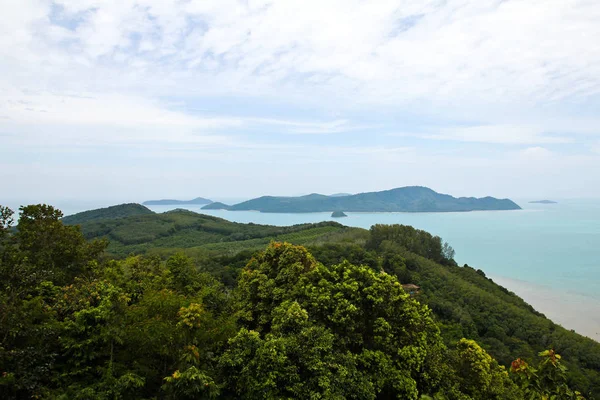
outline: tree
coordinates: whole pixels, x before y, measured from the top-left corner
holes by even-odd
[[[242,273],[238,293],[240,300],[239,321],[244,327],[230,343],[231,347],[224,355],[223,362],[228,375],[239,377],[229,382],[240,394],[242,389],[255,388],[257,395],[267,393],[267,398],[322,396],[336,398],[374,398],[381,396],[415,399],[422,393],[433,393],[440,389],[442,375],[436,366],[443,363],[441,358],[444,350],[438,330],[431,317],[430,311],[406,295],[396,277],[346,262],[329,267],[320,264],[302,247],[279,243],[274,243],[251,261]],[[296,389],[295,382],[307,382],[310,389],[303,394]]]
[[[3,239],[7,235],[11,228],[14,221],[13,217],[14,211],[7,207],[0,205],[0,239]]]
[[[87,241],[82,234],[78,226],[66,226],[61,222],[62,212],[50,206],[43,204],[25,206],[20,208],[21,213],[17,226],[16,238],[19,244],[19,249],[29,264],[34,265],[40,280],[49,280],[60,285],[70,282],[73,278],[91,267],[91,263],[96,260],[105,249],[107,242],[103,240]]]
[[[494,359],[473,340],[468,340],[463,338],[457,343],[455,367],[458,380],[459,390],[468,395],[474,400],[501,399],[513,399],[517,400],[522,399],[523,394],[518,388],[510,379],[508,373],[504,367],[499,365]]]
[[[409,251],[439,263],[446,264],[451,263],[454,254],[452,249],[449,245],[444,248],[440,236],[434,236],[425,231],[417,229],[411,226],[399,225],[387,225],[375,224],[370,229],[370,236],[366,246],[369,249],[381,249],[389,246],[390,244],[399,246]]]
[[[541,359],[536,368],[532,367],[525,361],[519,358],[512,362],[510,370],[514,375],[518,383],[521,387],[527,398],[533,400],[559,399],[584,400],[583,395],[579,392],[571,389],[567,383],[567,369],[561,362],[561,356],[552,349],[538,353]]]
[[[21,213],[16,232],[12,233],[12,211],[4,207],[0,208],[0,339],[0,370],[15,378],[9,384],[3,385],[7,391],[18,397],[37,392],[50,381],[50,371],[54,366],[57,354],[58,325],[55,319],[55,310],[48,304],[55,293],[55,284],[62,285],[73,281],[76,275],[96,265],[97,260],[105,245],[103,241],[87,242],[77,227],[64,227],[60,219],[62,213],[50,206],[42,205],[20,207]]]
[[[445,259],[449,262],[453,261],[455,256],[455,250],[450,246],[448,242],[444,242],[442,249],[442,254]]]

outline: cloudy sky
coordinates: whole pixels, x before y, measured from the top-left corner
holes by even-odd
[[[516,197],[600,197],[600,3],[596,0],[317,0],[236,1],[220,0],[0,0],[0,177],[3,183],[0,200],[104,199],[130,201],[169,197],[246,197],[268,194],[292,195],[308,193],[362,192],[419,184],[453,195]]]

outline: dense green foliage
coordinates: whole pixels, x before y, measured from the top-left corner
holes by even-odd
[[[290,241],[300,244],[306,244],[316,241],[321,237],[344,232],[352,229],[333,222],[326,222],[315,224],[305,224],[283,227],[236,223],[215,217],[181,209],[159,214],[151,212],[138,215],[124,216],[131,209],[129,205],[122,205],[104,209],[85,212],[62,219],[67,224],[81,224],[82,231],[86,238],[105,238],[109,240],[108,252],[115,256],[125,256],[131,253],[157,252],[163,255],[172,254],[184,248],[192,254],[205,253],[209,250],[214,250],[220,254],[226,253],[233,254],[246,249],[256,250],[265,247],[271,240]],[[90,215],[98,216],[92,219]],[[144,206],[137,206],[147,210]]]
[[[383,249],[387,249],[394,246],[398,247],[441,264],[454,265],[454,257],[455,253],[451,246],[447,243],[442,243],[440,236],[434,236],[425,231],[416,229],[410,226],[398,225],[381,225],[377,224],[371,228],[368,242],[366,244],[366,248],[372,250]]]
[[[438,212],[488,210],[513,210],[521,208],[509,199],[498,199],[491,197],[480,198],[468,197],[455,198],[449,195],[441,194],[425,187],[414,186],[399,188],[383,191],[344,196],[328,196],[317,194],[313,194],[297,197],[285,197],[265,196],[250,200],[230,206],[226,206],[220,203],[218,207],[211,205],[202,207],[206,209],[251,210],[266,212],[292,213],[299,212],[331,212],[337,210],[341,210],[353,212]]]
[[[86,241],[79,227],[62,225],[59,211],[42,205],[23,207],[16,231],[11,229],[12,212],[0,206],[0,398],[99,399],[199,398],[458,399],[578,399],[577,388],[589,399],[599,395],[600,344],[556,326],[518,298],[468,266],[458,267],[450,258],[444,258],[445,266],[433,260],[445,254],[440,239],[409,227],[374,226],[370,231],[345,229],[336,224],[281,233],[292,235],[326,227],[337,228],[310,241],[309,248],[274,242],[258,253],[252,247],[220,252],[237,241],[206,243],[225,247],[188,256],[182,253],[131,255],[112,261],[102,254],[106,241]],[[204,222],[228,237],[239,227],[241,234],[255,234],[264,229],[262,239],[284,228],[230,223],[210,217]],[[114,223],[126,221],[132,233],[160,215],[115,218]],[[422,289],[414,298],[404,292],[400,283],[417,283]],[[164,214],[171,218],[186,220],[186,211]],[[91,221],[82,227],[89,233],[101,221]],[[531,367],[540,353],[542,360],[535,368]]]
[[[569,369],[568,382],[583,391],[600,398],[600,344],[557,325],[539,313],[517,296],[487,278],[483,272],[467,266],[460,267],[451,262],[443,266],[424,256],[408,250],[424,236],[429,235],[409,227],[395,226],[373,226],[368,244],[369,249],[358,245],[330,244],[310,247],[312,254],[326,265],[346,260],[352,263],[369,265],[373,268],[382,268],[389,273],[396,275],[401,283],[414,283],[422,287],[417,299],[431,308],[436,317],[446,344],[450,346],[462,338],[474,339],[502,365],[508,366],[516,354],[531,360],[544,349],[553,348],[563,356],[564,363]],[[386,235],[391,231],[398,232],[396,241],[388,240],[380,241],[376,239]],[[412,231],[416,232],[412,239],[405,235]]]

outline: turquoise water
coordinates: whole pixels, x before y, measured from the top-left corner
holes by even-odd
[[[457,213],[347,213],[349,217],[335,220],[349,226],[368,228],[374,224],[407,224],[440,236],[455,249],[457,262],[481,269],[490,275],[511,278],[546,286],[556,290],[580,293],[600,299],[600,200],[562,200],[556,205],[530,204],[525,201],[516,201],[524,210],[514,211],[488,211]],[[238,222],[278,225],[282,226],[310,222],[333,220],[328,213],[286,214],[272,214],[246,211],[201,210],[197,205],[187,209]],[[173,208],[168,206],[149,207],[156,212],[163,212]]]

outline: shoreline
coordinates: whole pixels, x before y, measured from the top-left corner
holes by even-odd
[[[493,275],[488,275],[494,282],[513,292],[538,311],[557,324],[568,330],[572,330],[579,334],[600,342],[600,299],[569,291],[561,290],[516,279]]]

